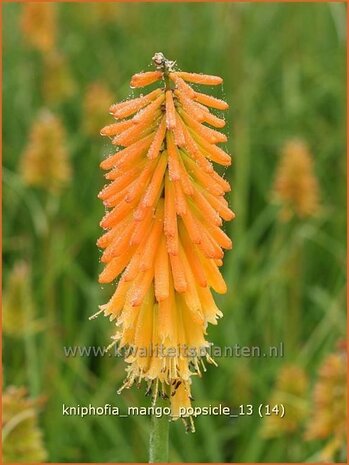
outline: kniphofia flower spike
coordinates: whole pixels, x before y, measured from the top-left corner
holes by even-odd
[[[106,231],[96,244],[104,250],[101,261],[106,265],[99,278],[100,283],[109,283],[119,278],[116,290],[109,302],[99,310],[116,322],[117,330],[113,341],[121,348],[133,349],[127,359],[127,377],[120,391],[144,380],[155,401],[158,395],[171,400],[171,416],[175,419],[180,416],[180,407],[189,408],[191,404],[191,376],[200,375],[205,369],[204,361],[213,362],[208,353],[209,343],[204,339],[208,323],[215,324],[222,314],[215,304],[210,290],[225,294],[226,285],[219,269],[222,264],[223,250],[232,248],[231,240],[221,229],[223,220],[228,221],[235,217],[223,195],[230,190],[229,183],[214,171],[212,161],[227,167],[231,162],[230,156],[215,144],[227,141],[226,136],[217,130],[224,126],[225,121],[211,112],[210,108],[224,110],[229,107],[225,102],[193,89],[189,84],[218,85],[222,83],[221,77],[174,71],[174,62],[167,61],[161,53],[157,53],[152,60],[158,69],[134,75],[131,80],[131,88],[142,88],[157,82],[160,87],[138,97],[111,106],[110,111],[117,121],[101,130],[101,135],[112,137],[112,143],[118,147],[117,151],[102,161],[101,168],[107,171],[106,178],[109,182],[98,195],[108,210],[100,224]]]

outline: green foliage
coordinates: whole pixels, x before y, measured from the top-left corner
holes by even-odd
[[[334,349],[337,340],[345,336],[345,45],[345,5],[338,3],[317,4],[161,3],[111,4],[111,10],[103,14],[96,3],[56,3],[58,27],[57,49],[65,58],[75,91],[64,98],[47,101],[44,91],[45,57],[30,47],[20,28],[23,4],[6,3],[3,7],[4,66],[3,85],[4,210],[3,245],[5,282],[17,259],[30,263],[35,316],[42,328],[14,344],[9,336],[4,335],[4,373],[7,384],[28,385],[31,395],[45,394],[48,400],[40,420],[50,461],[65,462],[147,461],[149,418],[79,417],[62,415],[62,403],[73,406],[114,404],[123,410],[130,405],[150,405],[141,388],[116,394],[124,376],[124,361],[113,357],[64,357],[64,346],[107,345],[114,326],[105,319],[87,320],[110,295],[112,286],[100,287],[96,282],[100,267],[96,243],[103,208],[96,195],[104,183],[98,162],[113,148],[97,134],[93,137],[84,131],[86,90],[96,80],[112,90],[115,102],[132,94],[128,86],[131,74],[148,68],[154,52],[161,51],[183,70],[223,76],[224,87],[215,91],[230,103],[226,129],[234,164],[224,174],[233,186],[230,201],[238,219],[225,227],[236,245],[226,256],[223,271],[230,291],[216,298],[225,316],[218,326],[209,328],[209,339],[217,345],[266,346],[286,344],[283,358],[219,358],[219,368],[210,366],[202,380],[193,382],[195,405],[223,404],[233,406],[268,403],[279,370],[290,361],[305,370],[313,385],[320,361]],[[196,434],[186,434],[181,421],[170,425],[170,460],[176,462],[282,462],[315,460],[324,443],[304,441],[305,424],[300,424],[297,432],[269,440],[262,435],[263,420],[256,415],[234,418],[213,416],[196,418]],[[20,161],[32,125],[41,108],[48,108],[64,122],[72,167],[72,180],[60,197],[25,185],[20,175]],[[271,190],[282,144],[295,136],[306,140],[314,157],[315,172],[320,184],[321,212],[317,217],[280,224],[277,209],[271,202]]]

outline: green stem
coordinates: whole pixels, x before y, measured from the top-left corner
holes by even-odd
[[[149,463],[164,463],[168,462],[169,436],[169,420],[167,416],[157,417],[154,414],[151,419],[150,437],[149,450]]]
[[[166,72],[164,74],[165,90],[165,91],[170,90],[171,90],[171,82],[168,74],[170,73]]]
[[[33,328],[29,328],[26,333],[24,341],[25,345],[26,360],[27,370],[31,396],[35,397],[39,394],[40,388],[40,383],[38,375],[39,374],[38,365],[38,353],[37,355],[35,336],[33,333]],[[30,322],[32,326],[34,321],[31,317]]]
[[[295,244],[295,249],[290,259],[289,268],[294,278],[290,283],[290,293],[289,324],[287,329],[289,336],[289,349],[290,353],[295,354],[299,349],[299,335],[301,324],[301,317],[300,313],[301,305],[301,284],[302,280],[301,276],[302,268],[301,263],[302,253],[301,244]]]

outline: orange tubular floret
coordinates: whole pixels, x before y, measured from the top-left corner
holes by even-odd
[[[141,128],[144,127],[149,126],[147,127],[152,127],[154,131],[159,123],[160,119],[163,114],[162,110],[161,112],[161,107],[156,109],[153,111],[148,111],[148,107],[142,110],[136,114],[132,120],[135,127],[140,126]],[[115,138],[112,142],[114,143]],[[157,103],[158,102],[154,102],[154,104]]]
[[[140,265],[140,270],[143,271],[149,270],[153,265],[154,261],[157,251],[157,246],[160,239],[163,226],[162,222],[158,221],[154,224],[149,236],[141,258]]]
[[[171,319],[172,314],[172,310],[173,304],[169,297],[168,299],[163,300],[158,303],[158,310],[159,308],[158,317],[158,321],[159,333],[160,343],[163,343],[166,339],[171,338],[172,341],[173,324],[172,317]]]
[[[182,220],[184,224],[189,236],[191,240],[194,244],[200,244],[202,239],[202,235],[200,229],[199,223],[198,222],[193,215],[190,209],[191,208],[187,208],[186,213],[182,215]]]
[[[144,188],[147,184],[154,169],[156,165],[156,160],[148,160],[143,170],[139,176],[138,179],[138,183],[137,183],[135,188],[129,191],[125,198],[126,203],[127,202],[131,202],[139,198],[144,190]]]
[[[119,234],[114,237],[111,242],[105,249],[103,254],[101,258],[101,263],[107,263],[111,260],[116,257],[120,257],[124,255],[125,251],[129,249],[128,244],[129,240],[128,236],[133,226],[132,221],[127,224],[126,229],[121,230]]]
[[[106,214],[103,218],[100,223],[100,225],[103,229],[107,229],[113,227],[120,221],[126,217],[130,212],[133,206],[134,207],[136,203],[135,201],[134,204],[124,201],[119,205],[108,212]]]
[[[130,298],[131,304],[134,307],[141,305],[153,279],[154,274],[154,270],[152,268],[142,273],[139,273],[137,277],[131,290],[131,294]]]
[[[129,344],[132,344],[135,337],[141,312],[141,305],[135,308],[131,306],[129,296],[128,294],[125,301],[124,307],[116,323],[121,326],[121,324],[123,329],[122,336],[118,330],[115,337],[119,340],[119,347],[121,348]]]
[[[144,205],[144,201],[140,202],[137,208],[134,213],[134,218],[137,222],[144,221],[144,220],[150,212],[151,208]]]
[[[187,207],[184,193],[182,187],[181,183],[178,181],[174,181],[175,193],[175,201],[176,211],[178,215],[182,215],[186,213]]]
[[[125,121],[124,121],[112,124],[109,125],[104,127],[99,133],[103,136],[108,136],[110,137],[115,136],[119,134],[125,130],[133,126],[133,121],[131,120],[127,120]]]
[[[209,124],[214,127],[218,128],[222,128],[226,125],[225,120],[219,118],[209,112],[208,112],[204,114],[204,119],[203,121]]]
[[[187,94],[188,98],[193,99],[195,96],[195,92],[182,78],[176,77],[175,83],[176,81],[176,86],[180,92],[183,92],[186,96]]]
[[[114,230],[110,230],[105,233],[98,239],[96,243],[97,247],[101,248],[103,249],[107,247],[117,232],[113,229]]]
[[[216,259],[219,258],[223,258],[224,254],[223,248],[216,240],[213,236],[212,237],[211,231],[205,230],[205,235],[207,239],[208,242],[212,245],[214,252],[214,253],[213,257],[209,257],[212,258]],[[198,224],[202,227],[202,223],[198,220]]]
[[[127,265],[132,255],[133,250],[130,248],[126,248],[124,254],[117,257],[112,258],[99,276],[99,283],[108,283],[114,280],[124,269]]]
[[[199,245],[197,246],[199,250],[201,250],[205,257],[212,259],[219,259],[223,257],[224,255],[223,251],[217,245],[212,243],[207,234],[203,231],[201,235],[201,241]]]
[[[182,123],[183,132],[185,137],[185,148],[188,153],[193,159],[197,161],[198,164],[201,168],[204,174],[205,173],[211,174],[214,171],[211,163],[208,161],[200,150],[197,144],[192,137],[187,128],[186,129]]]
[[[176,113],[176,123],[175,127],[173,131],[175,142],[178,147],[184,147],[185,145],[185,138],[181,123],[181,121],[177,112]]]
[[[171,130],[175,128],[176,124],[176,111],[171,90],[167,90],[166,93],[166,125],[167,129]]]
[[[170,260],[175,289],[177,292],[182,293],[186,291],[187,289],[187,282],[185,276],[183,265],[178,255],[170,255]]]
[[[141,255],[142,257],[142,251],[140,247],[139,246],[136,252],[131,259],[122,277],[122,279],[126,281],[124,282],[129,282],[133,281],[136,277],[139,270]]]
[[[193,196],[193,201],[196,206],[198,211],[201,213],[204,218],[206,218],[209,223],[213,223],[214,225],[221,226],[222,222],[219,215],[216,211],[210,204],[204,196],[200,193],[198,189],[194,189]]]
[[[206,229],[208,229],[208,233],[211,238],[218,243],[221,248],[228,249],[228,250],[232,248],[232,242],[230,238],[225,234],[223,230],[216,226],[210,226]]]
[[[197,92],[194,92],[194,100],[204,105],[220,110],[226,110],[230,107],[229,106],[226,102],[220,99],[218,99],[209,95]]]
[[[157,251],[157,247],[163,230],[163,214],[164,208],[162,199],[160,199],[157,209],[156,217],[155,217],[151,231],[147,239],[147,242],[144,248],[140,264],[140,270],[145,271],[149,269],[153,266],[154,259],[156,255]]]
[[[231,157],[219,147],[215,145],[208,143],[204,138],[200,136],[196,133],[191,130],[190,132],[196,143],[199,144],[204,151],[211,160],[215,162],[224,166],[230,166],[231,162]]]
[[[229,192],[231,189],[230,184],[222,177],[215,172],[213,172],[212,175],[212,177],[214,180],[216,182],[221,186],[224,191],[225,192]]]
[[[161,105],[164,101],[165,96],[163,92],[156,98],[156,99],[145,108],[141,110],[133,117],[133,121],[138,124],[145,122],[145,121],[151,124],[156,118],[158,116],[157,111]]]
[[[113,169],[107,173],[105,175],[105,179],[113,181],[122,177],[126,175],[127,174],[130,176],[134,177],[136,179],[141,171],[144,167],[145,161],[140,162],[140,163],[128,170],[121,170],[118,168]]]
[[[115,257],[122,255],[124,251],[128,248],[129,244],[129,238],[132,231],[134,227],[134,223],[132,219],[127,226],[120,232],[120,234],[115,237],[105,250],[101,258],[101,262],[106,263]]]
[[[193,160],[186,156],[184,158],[184,164],[187,165],[190,175],[200,184],[204,187],[210,192],[215,195],[224,195],[224,190],[212,177],[211,173],[208,173],[201,170]]]
[[[121,279],[119,283],[115,292],[107,304],[103,305],[102,308],[104,308],[105,315],[108,315],[112,314],[116,317],[119,315],[124,305],[126,297],[129,287],[129,283],[127,283]]]
[[[186,81],[198,84],[209,85],[218,85],[220,84],[224,81],[221,77],[210,75],[201,74],[184,72],[175,72],[174,75],[179,77]]]
[[[126,344],[134,344],[136,347],[145,348],[149,347],[152,342],[153,325],[156,325],[153,321],[152,314],[152,309],[149,304],[143,304],[140,308],[136,310],[139,314],[136,326],[130,328],[130,338],[125,340]],[[137,366],[141,373],[146,374],[150,368],[151,356],[147,353],[143,356],[137,358]],[[144,297],[146,297],[147,291]],[[127,333],[124,335],[127,336]]]
[[[98,195],[98,199],[105,200],[109,198],[113,195],[117,194],[130,184],[138,178],[136,178],[137,172],[135,173],[130,170],[125,172],[125,174],[119,177],[104,188],[102,190]]]
[[[165,201],[164,224],[164,230],[166,237],[166,242],[168,253],[171,255],[178,255],[178,237],[177,216],[176,211],[174,189],[173,182],[169,180],[167,175],[165,183]]]
[[[168,298],[169,296],[169,260],[164,236],[162,236],[160,240],[155,260],[154,269],[155,296],[157,301],[160,302]]]
[[[121,232],[127,225],[132,218],[131,212],[129,212],[129,213],[123,220],[119,222],[118,226],[110,230],[105,233],[99,238],[97,242],[97,246],[104,249],[108,247]]]
[[[204,111],[204,110],[199,107],[194,101],[190,99],[184,93],[177,91],[176,89],[175,94],[179,99],[182,108],[195,119],[200,122],[203,122],[205,119],[206,111],[208,112],[208,110]]]
[[[176,341],[177,325],[174,319],[175,308],[173,286],[170,269],[168,267],[169,271],[169,293],[168,297],[164,300],[159,301],[159,313],[158,317],[159,335],[161,341],[163,342],[166,338],[170,337],[172,341]],[[174,345],[177,346],[177,343]]]
[[[196,289],[197,289],[196,282],[186,256],[182,248],[181,247],[180,255],[187,284],[187,289],[183,295],[185,302],[187,306],[188,312],[193,320],[200,326],[203,324],[204,320],[201,310],[201,306]]]
[[[148,135],[156,130],[156,126],[158,123],[158,118],[156,118],[151,126],[148,122],[136,124],[135,123],[128,129],[124,131],[113,139],[113,144],[122,146],[126,147],[132,144]],[[160,112],[159,115],[160,117]]]
[[[207,192],[202,192],[212,206],[219,214],[225,221],[229,221],[233,219],[235,215],[226,205],[222,203],[219,197],[218,198],[206,191]]]
[[[215,303],[211,293],[208,288],[199,288],[198,291],[202,307],[203,312],[206,318],[206,320],[212,324],[217,324],[217,318],[222,317],[222,312],[218,308]]]
[[[147,157],[151,159],[155,159],[159,154],[165,137],[166,131],[166,118],[164,115],[157,129],[152,143],[147,154]]]
[[[176,233],[177,229],[177,220],[175,204],[175,199],[173,182],[172,182],[167,175],[165,182],[165,202],[164,225],[164,231],[167,236],[174,237]]]
[[[164,151],[160,158],[156,168],[154,171],[153,176],[144,197],[143,202],[144,206],[149,207],[153,206],[156,199],[159,194],[163,182],[164,174],[166,169],[167,163],[167,157]]]
[[[181,176],[181,171],[180,167],[179,156],[177,148],[174,142],[173,137],[171,132],[167,132],[166,143],[167,141],[168,159],[168,168],[169,176],[170,180],[175,181],[176,181],[180,180]]]
[[[191,196],[193,195],[194,189],[192,181],[189,176],[184,167],[182,160],[181,159],[179,163],[180,175],[180,180],[182,187],[183,191],[186,195]]]
[[[102,203],[108,208],[114,207],[121,203],[121,202],[125,200],[130,191],[132,191],[136,188],[138,184],[138,180],[136,179],[122,190],[111,195],[106,199]]]
[[[180,180],[181,182],[184,193],[188,195],[193,195],[193,186],[188,174],[184,167],[176,145],[173,139],[173,134],[168,131],[166,141],[167,139],[168,155],[168,167],[169,175],[171,180],[176,181]]]
[[[131,162],[132,163],[143,155],[150,145],[154,136],[151,134],[141,139],[128,147],[122,150],[115,153],[104,160],[100,163],[100,167],[105,170],[107,170],[120,165],[125,161]]]
[[[188,98],[193,99],[195,96],[195,92],[183,79],[179,77],[174,73],[170,73],[169,76],[171,80],[175,83],[177,89],[182,92],[186,94]]]
[[[147,216],[152,210],[153,207],[145,204],[144,198],[144,196],[142,200],[139,204],[134,212],[134,219],[137,221],[144,221]],[[161,193],[163,189],[161,188],[160,188],[156,197],[155,196],[154,204],[156,205],[157,202],[160,197]]]
[[[222,294],[226,293],[227,289],[226,284],[218,268],[212,259],[208,259],[210,260],[202,260],[202,263],[205,270],[206,278],[207,276],[209,286],[213,288],[216,292]]]
[[[183,249],[187,257],[194,276],[200,286],[204,287],[207,286],[207,280],[202,266],[196,251],[196,249],[191,242],[191,241],[185,228],[181,224],[180,229],[180,237],[183,244]]]
[[[135,98],[137,99],[132,99],[123,101],[113,104],[109,107],[109,113],[112,114],[116,111],[118,111],[123,108],[125,108],[129,106],[134,103],[138,104],[138,100],[141,98]]]
[[[169,255],[178,255],[178,247],[179,243],[178,236],[178,232],[176,229],[174,236],[166,236],[166,244]]]
[[[148,235],[148,232],[150,229],[153,217],[152,211],[150,209],[148,213],[143,220],[139,221],[136,222],[133,234],[132,235],[130,241],[130,245],[138,245],[142,243]]]
[[[144,96],[136,98],[132,100],[127,101],[112,105],[110,108],[110,112],[114,117],[119,119],[126,118],[132,115],[140,110],[150,103],[155,99],[161,94],[161,89],[157,89]]]
[[[135,88],[144,87],[149,85],[161,79],[163,74],[161,71],[149,71],[151,72],[138,73],[132,76],[130,84],[131,87]]]
[[[214,251],[214,254],[212,258],[214,259],[214,263],[216,259],[222,259],[224,255],[224,251],[223,251],[221,246],[215,241],[209,233],[209,232],[204,231],[206,232],[204,233],[207,240],[211,245]]]
[[[193,118],[188,115],[184,110],[180,110],[180,114],[186,124],[191,128],[199,135],[209,142],[209,143],[214,144],[221,142],[225,142],[228,140],[224,134],[214,130],[200,123]]]

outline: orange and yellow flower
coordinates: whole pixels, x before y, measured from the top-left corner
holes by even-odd
[[[20,170],[24,181],[27,185],[39,187],[57,195],[69,182],[71,178],[71,168],[66,140],[66,134],[61,120],[48,110],[44,109],[39,113],[38,117],[34,122],[29,135],[29,139],[21,158]]]
[[[347,355],[345,342],[339,342],[337,351],[328,355],[323,362],[319,370],[318,377],[313,393],[313,405],[311,414],[305,435],[306,440],[325,440],[326,444],[319,454],[322,461],[330,462],[335,461],[337,455],[342,453],[345,457],[347,426]]]
[[[30,268],[27,262],[21,261],[17,261],[14,265],[10,273],[5,287],[4,288],[2,313],[3,333],[13,337],[21,337],[32,331],[34,326],[33,315],[33,309],[34,305],[30,281],[31,276],[30,272]]]
[[[281,206],[280,213],[280,219],[284,221],[288,221],[294,216],[302,219],[311,217],[316,215],[319,210],[319,187],[318,180],[314,172],[313,159],[312,155],[307,145],[301,140],[295,139],[287,142],[283,148],[281,159],[277,169],[274,185],[273,194],[274,200]]]
[[[112,94],[108,87],[97,81],[90,84],[86,89],[84,101],[84,113],[86,117],[83,122],[83,128],[85,133],[91,136],[96,136],[101,126],[108,122],[108,115],[106,115],[105,108],[108,107],[113,100]]]
[[[54,49],[56,42],[57,25],[56,16],[56,5],[52,2],[25,2],[23,5],[21,24],[24,39],[29,44],[43,53],[46,53]]]
[[[301,429],[304,421],[307,417],[308,413],[307,391],[309,382],[305,370],[300,366],[296,364],[285,364],[277,374],[276,383],[271,396],[269,403],[272,407],[276,406],[283,405],[286,412],[285,416],[275,414],[265,417],[262,431],[262,435],[267,438],[276,438],[285,435],[292,435]]]
[[[44,66],[43,71],[42,90],[45,101],[49,104],[58,104],[71,98],[76,93],[77,87],[75,82],[66,56],[60,52],[53,50],[43,56],[43,64]]]
[[[229,107],[225,102],[195,90],[188,84],[219,85],[222,81],[221,77],[174,71],[174,64],[158,53],[153,59],[158,70],[135,74],[131,80],[131,88],[142,88],[157,82],[160,87],[138,97],[111,106],[110,111],[117,121],[101,130],[101,135],[109,136],[119,149],[101,162],[101,168],[107,171],[106,178],[109,182],[98,195],[108,210],[101,222],[101,227],[106,231],[96,244],[104,251],[100,260],[106,265],[99,278],[100,283],[109,283],[120,276],[116,290],[109,302],[101,307],[102,312],[116,322],[117,330],[113,340],[122,348],[132,348],[128,358],[127,377],[122,389],[145,380],[155,399],[158,394],[171,399],[172,417],[187,416],[180,408],[190,408],[191,375],[200,375],[205,370],[204,361],[213,362],[208,353],[209,344],[205,338],[208,323],[215,324],[222,314],[215,303],[210,289],[223,294],[227,289],[219,268],[222,264],[224,250],[232,247],[231,239],[221,230],[223,220],[229,221],[235,217],[223,195],[230,190],[229,183],[214,171],[212,161],[227,167],[231,162],[230,156],[216,144],[226,141],[226,136],[217,130],[225,125],[225,121],[211,112],[210,108],[224,110]]]
[[[23,387],[9,386],[4,391],[2,397],[2,453],[3,463],[44,463],[47,459],[47,452],[44,444],[42,432],[39,426],[39,413],[46,400],[42,397],[34,399],[28,397],[27,389]]]

